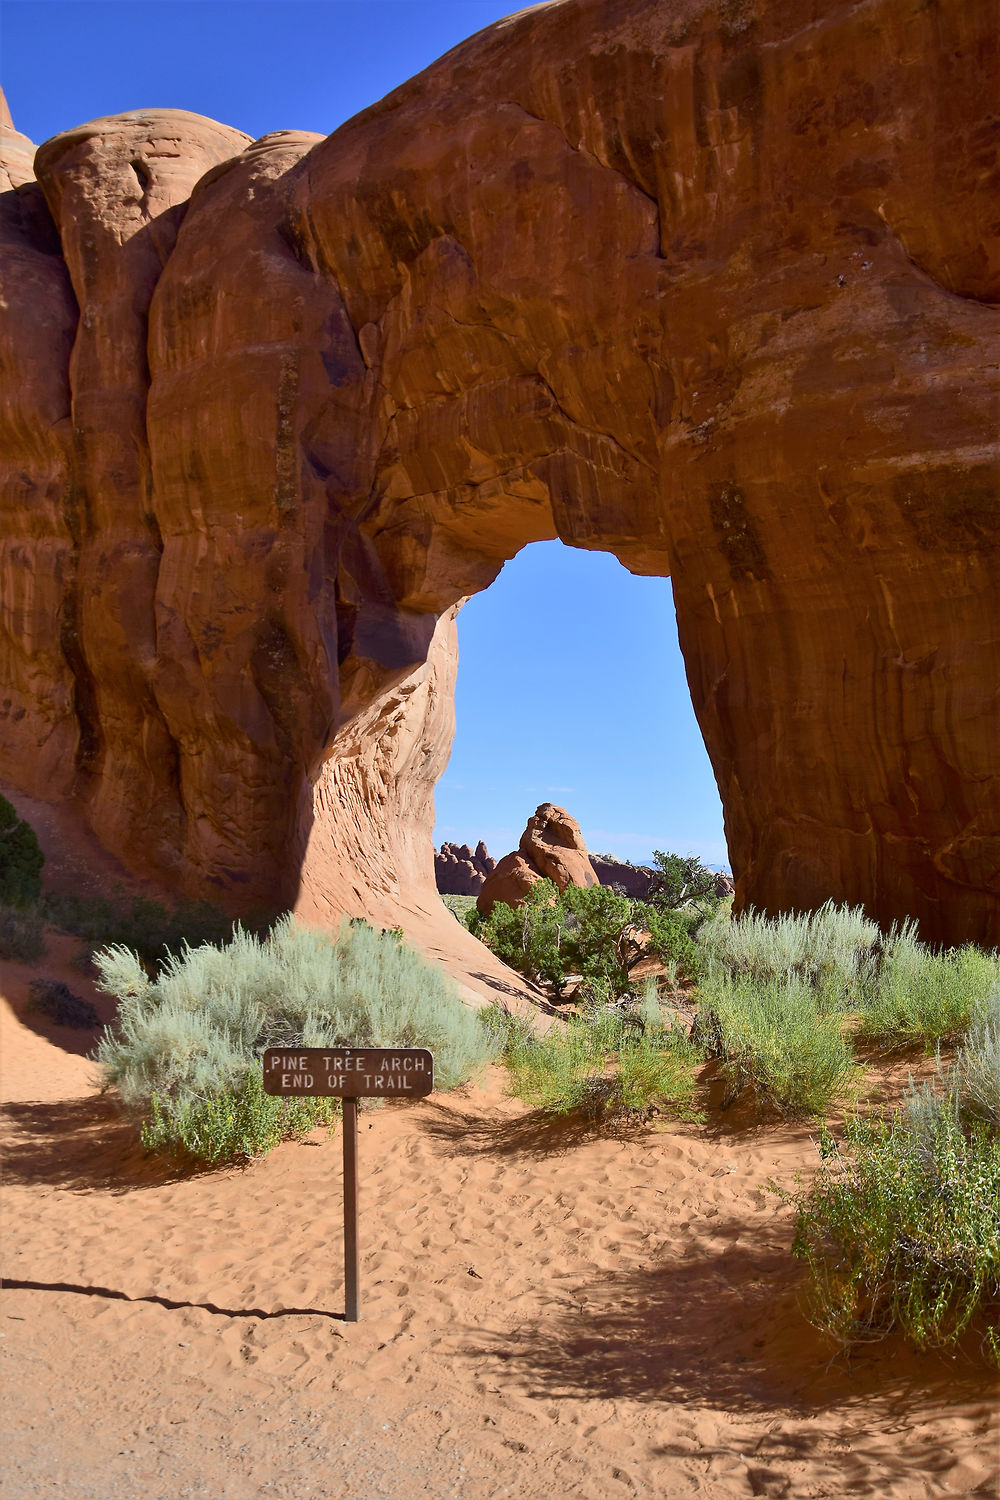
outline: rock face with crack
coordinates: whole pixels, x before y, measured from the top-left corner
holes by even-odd
[[[100,839],[135,868],[238,909],[289,902],[317,920],[352,910],[418,933],[434,919],[431,789],[448,756],[456,608],[525,543],[547,537],[614,553],[636,573],[671,574],[691,692],[720,787],[739,901],[770,910],[848,899],[885,920],[913,914],[929,939],[997,941],[1000,869],[998,383],[1000,254],[996,31],[988,7],[815,0],[552,0],[489,28],[325,140],[280,132],[256,142],[201,118],[167,111],[116,117],[55,137],[36,156],[8,126],[0,220],[3,250],[0,774],[27,791],[80,801]]]

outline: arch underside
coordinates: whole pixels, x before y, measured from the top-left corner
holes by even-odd
[[[421,937],[437,921],[431,846],[433,784],[446,762],[453,724],[454,609],[528,542],[549,538],[614,553],[632,571],[672,577],[688,683],[720,788],[739,901],[773,911],[847,899],[885,920],[915,915],[928,938],[997,942],[1000,893],[997,356],[996,158],[963,168],[995,109],[981,60],[995,43],[985,19],[879,3],[878,44],[850,7],[831,4],[803,44],[806,1],[746,9],[668,0],[565,0],[492,27],[326,140],[280,133],[254,143],[193,116],[124,116],[53,139],[35,161],[56,238],[43,242],[22,185],[8,219],[9,269],[49,310],[29,335],[8,311],[5,341],[31,376],[5,406],[19,448],[6,480],[2,649],[11,692],[0,728],[0,770],[28,792],[82,801],[98,837],[135,868],[238,909],[290,904],[317,920],[358,912]]]

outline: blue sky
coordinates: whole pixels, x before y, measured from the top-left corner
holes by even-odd
[[[579,821],[589,848],[642,864],[655,848],[698,854],[710,865],[728,865],[717,787],[691,706],[679,647],[669,580],[633,577],[614,557],[544,542],[527,547],[507,565],[490,588],[467,603],[459,617],[460,663],[456,695],[457,733],[451,760],[437,791],[438,839],[473,843],[481,836],[496,856],[515,847],[529,815],[540,802],[551,801],[566,807]]]
[[[580,822],[590,848],[643,863],[655,848],[697,853],[710,864],[727,864],[718,792],[690,704],[677,643],[669,581],[634,578],[613,558],[545,543],[528,548],[508,564],[492,587],[468,603],[459,620],[461,661],[457,697],[458,730],[451,761],[437,792],[437,840],[485,841],[496,856],[513,847],[536,804],[547,800],[565,805]],[[36,141],[95,117],[151,106],[183,107],[257,135],[283,128],[329,132],[465,38],[518,6],[497,0],[187,0],[3,0],[0,4],[0,73],[16,126]]]

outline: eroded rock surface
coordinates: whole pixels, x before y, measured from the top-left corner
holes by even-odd
[[[461,845],[446,841],[435,854],[435,877],[437,890],[442,894],[467,895],[477,895],[482,888],[484,882],[496,867],[497,861],[490,856],[484,842],[480,839],[474,851],[469,845]]]
[[[100,839],[135,868],[237,908],[292,902],[320,919],[348,909],[427,933],[434,924],[431,787],[448,754],[454,610],[526,542],[549,537],[614,552],[634,572],[671,574],[691,692],[721,790],[739,901],[772,910],[834,899],[863,903],[882,920],[915,915],[928,938],[1000,940],[998,348],[1000,266],[997,30],[989,7],[870,0],[552,0],[489,28],[325,140],[279,133],[258,141],[183,112],[122,116],[65,133],[39,150],[33,183],[25,140],[4,130],[2,483],[0,773],[27,790],[80,801]]]
[[[476,904],[479,911],[486,917],[498,901],[513,907],[522,904],[530,889],[543,879],[551,879],[562,892],[572,885],[588,888],[600,883],[588,856],[585,841],[577,821],[563,808],[547,803],[539,806],[528,822],[517,849],[503,857],[481,887]]]

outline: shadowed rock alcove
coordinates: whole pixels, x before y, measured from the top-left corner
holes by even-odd
[[[998,359],[1000,281],[994,27],[984,8],[814,0],[555,0],[492,26],[325,140],[280,132],[257,141],[180,111],[122,115],[58,135],[38,150],[5,133],[3,497],[0,772],[25,792],[80,802],[97,836],[134,869],[237,908],[292,903],[314,920],[358,911],[420,937],[442,920],[432,880],[432,795],[453,731],[454,609],[528,542],[550,538],[612,553],[634,572],[671,577],[692,698],[721,790],[739,903],[771,909],[860,901],[882,921],[914,915],[927,939],[997,941],[1000,903]]]

